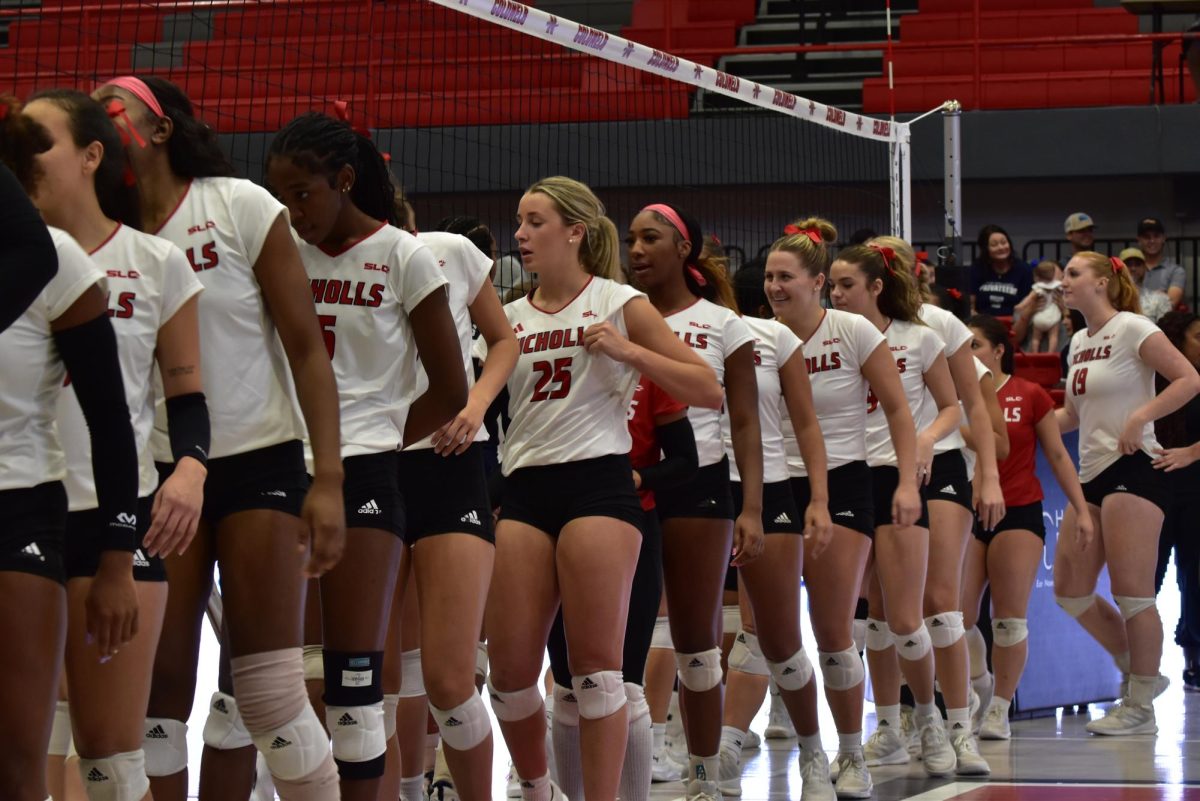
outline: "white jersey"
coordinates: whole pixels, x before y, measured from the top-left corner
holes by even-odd
[[[1088,482],[1121,457],[1117,442],[1130,414],[1155,397],[1155,371],[1139,357],[1139,349],[1145,340],[1160,329],[1145,317],[1128,312],[1118,312],[1092,335],[1086,327],[1075,333],[1071,340],[1065,402],[1079,418],[1080,482]],[[1155,437],[1154,426],[1150,421],[1143,429],[1140,450],[1155,458],[1159,447]]]
[[[899,370],[902,387],[918,433],[924,430],[937,415],[937,409],[926,387],[924,377],[938,356],[944,353],[945,344],[929,326],[892,319],[883,333]],[[866,435],[867,449],[867,461],[870,466],[897,466],[897,459],[885,413],[873,392],[868,399]]]
[[[602,355],[588,353],[583,346],[583,331],[591,325],[610,321],[624,336],[627,332],[624,316],[624,305],[642,294],[628,286],[593,276],[575,298],[557,311],[541,310],[527,295],[503,307],[518,340],[519,359],[508,381],[510,422],[501,451],[502,472],[506,477],[519,468],[573,462],[614,454],[628,454],[632,445],[626,418],[638,374],[631,366]]]
[[[749,329],[754,337],[754,358],[758,392],[758,405],[763,453],[764,483],[776,483],[789,479],[782,429],[782,418],[789,414],[783,397],[780,370],[801,348],[802,342],[789,328],[779,322],[747,316],[741,320]],[[731,422],[727,408],[721,418],[725,452],[729,456],[732,481],[740,481],[733,449]]]
[[[970,329],[952,313],[935,305],[925,303],[920,307],[919,314],[922,321],[936,332],[945,344],[944,353],[948,359],[955,354],[965,345],[969,345],[973,338]],[[965,448],[965,442],[957,426],[950,435],[936,442],[934,448],[935,455],[953,450]],[[932,405],[936,413],[936,406],[931,395],[927,402]]]
[[[724,387],[725,362],[731,354],[755,339],[749,328],[733,311],[699,297],[695,302],[681,310],[665,317],[667,324],[683,342],[695,350],[715,371],[718,382]],[[725,454],[721,420],[724,410],[689,407],[688,415],[694,434],[700,468],[719,462]]]
[[[824,438],[829,470],[857,461],[865,461],[867,454],[865,436],[869,385],[862,373],[863,365],[877,348],[886,341],[884,337],[868,320],[859,315],[834,309],[826,309],[821,322],[803,347],[817,417]],[[807,477],[807,469],[802,459],[790,418],[784,413],[782,423],[789,475],[793,477]]]
[[[976,452],[972,449],[965,447],[965,440],[962,451],[966,465],[968,479],[973,481],[977,457]],[[973,357],[977,384],[985,376],[993,376],[992,371],[987,368],[977,357]],[[962,415],[962,424],[965,424],[967,419],[965,409],[960,401],[960,411]],[[994,436],[989,426],[988,436]],[[938,451],[936,445],[935,447],[935,455]],[[961,439],[961,432],[959,436]]]
[[[334,254],[303,241],[298,247],[310,281],[319,320],[325,335],[338,388],[341,432],[341,456],[345,457],[394,450],[400,446],[419,368],[409,313],[427,297],[447,283],[432,252],[412,235],[386,222],[365,238]]]
[[[154,427],[156,394],[152,378],[159,331],[187,301],[203,290],[184,254],[170,242],[122,225],[89,255],[107,277],[109,314],[116,336],[120,363],[138,456],[139,476],[139,497],[149,497],[157,487],[158,477],[148,443]],[[71,512],[98,507],[92,462],[91,444],[85,419],[73,388],[69,386],[58,397],[58,427],[67,462],[66,488]]]
[[[296,403],[288,363],[254,271],[270,227],[282,216],[286,219],[286,210],[264,189],[244,179],[216,177],[194,179],[174,212],[156,233],[182,248],[205,290],[199,299],[199,329],[205,391],[211,426],[211,458],[234,455],[305,437],[305,431]],[[159,404],[153,448],[157,459],[171,461],[166,431],[165,405]]]
[[[468,390],[475,384],[475,374],[471,354],[474,332],[469,306],[474,302],[481,288],[488,284],[493,261],[462,235],[441,232],[417,233],[417,239],[429,248],[447,280],[448,301],[458,335]],[[418,363],[417,381],[412,396],[414,400],[426,391],[429,379]],[[409,446],[405,450],[432,448],[432,434]],[[488,437],[486,426],[481,426],[473,441],[486,441]]]
[[[73,239],[61,230],[49,228],[58,257],[58,272],[25,312],[7,329],[0,333],[0,434],[0,490],[30,488],[66,477],[66,464],[55,426],[57,400],[67,374],[53,339],[51,323],[62,315],[92,286],[104,282],[104,275]],[[21,265],[5,265],[4,269],[22,269]]]

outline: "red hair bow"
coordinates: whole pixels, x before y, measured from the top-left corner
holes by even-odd
[[[793,224],[788,224],[784,229],[784,234],[789,236],[794,235],[801,235],[806,236],[815,244],[819,245],[823,244],[823,239],[820,232],[814,228],[803,229]]]
[[[348,124],[354,132],[365,138],[370,138],[370,130],[364,126],[355,125],[350,116],[347,101],[338,100],[334,102],[333,106],[335,115],[338,119]]]
[[[880,253],[883,259],[885,267],[890,274],[895,275],[895,272],[892,266],[892,262],[895,258],[895,252],[893,248],[882,246],[871,242],[868,247]]]
[[[958,289],[952,288],[948,288],[947,293],[955,300],[961,300],[963,294]]]
[[[147,144],[132,122],[122,101],[116,98],[111,98],[106,105],[106,110],[120,134],[124,146],[128,147],[132,138],[140,147],[145,148]],[[125,127],[115,123],[118,119],[124,121]]]
[[[1117,257],[1110,256],[1109,260],[1111,265],[1114,272],[1119,272],[1124,269],[1126,265],[1125,265],[1123,261]]]

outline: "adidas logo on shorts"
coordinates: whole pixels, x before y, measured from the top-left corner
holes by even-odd
[[[592,689],[596,689],[598,686],[594,681],[589,678],[585,678],[581,684],[581,689],[586,690]]]
[[[31,543],[24,547],[21,552],[27,555],[32,556],[42,562],[47,560],[36,543]]]
[[[477,526],[481,526],[481,521],[478,512],[475,510],[471,510],[460,518],[460,522],[468,523]]]
[[[382,510],[374,499],[371,499],[360,507],[358,510],[358,514],[378,515],[382,514]]]
[[[786,512],[782,512],[774,519],[773,523],[789,524],[793,522]]]
[[[942,488],[938,493],[945,495],[956,496],[957,494],[952,484]]]
[[[849,510],[845,511],[839,512],[834,515],[834,516],[854,518],[855,516],[853,512]]]
[[[261,495],[266,496],[270,496],[286,498],[288,497],[286,492],[282,490],[273,490],[267,491],[260,492]]]
[[[108,776],[95,767],[92,767],[88,773],[86,778],[88,782],[106,782],[110,780]]]
[[[143,552],[140,548],[135,550],[133,561],[133,566],[138,567],[149,568],[151,565]]]
[[[223,714],[228,714],[228,707],[223,698],[219,698],[213,705],[214,710]]]
[[[338,720],[338,726],[353,726],[358,725],[358,721],[348,713],[344,713]]]
[[[289,747],[293,745],[291,741],[281,736],[276,736],[270,744],[270,749],[274,751]]]
[[[1118,484],[1114,488],[1115,491],[1127,492],[1128,491],[1125,485]]]
[[[144,736],[147,739],[168,739],[168,735],[160,724],[157,724],[146,732]]]

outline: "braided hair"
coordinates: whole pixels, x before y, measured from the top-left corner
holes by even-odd
[[[435,230],[461,235],[470,241],[483,254],[491,258],[495,247],[495,240],[488,226],[476,217],[464,215],[459,215],[444,218],[437,223]]]

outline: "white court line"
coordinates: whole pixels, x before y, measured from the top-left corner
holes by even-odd
[[[1066,789],[1085,788],[1107,789],[1120,788],[1147,788],[1160,787],[1165,785],[1150,783],[1105,783],[1061,782],[1008,782],[985,781],[981,782],[956,782],[909,797],[904,801],[944,801],[983,787],[1040,787],[1044,788],[1057,787]]]

